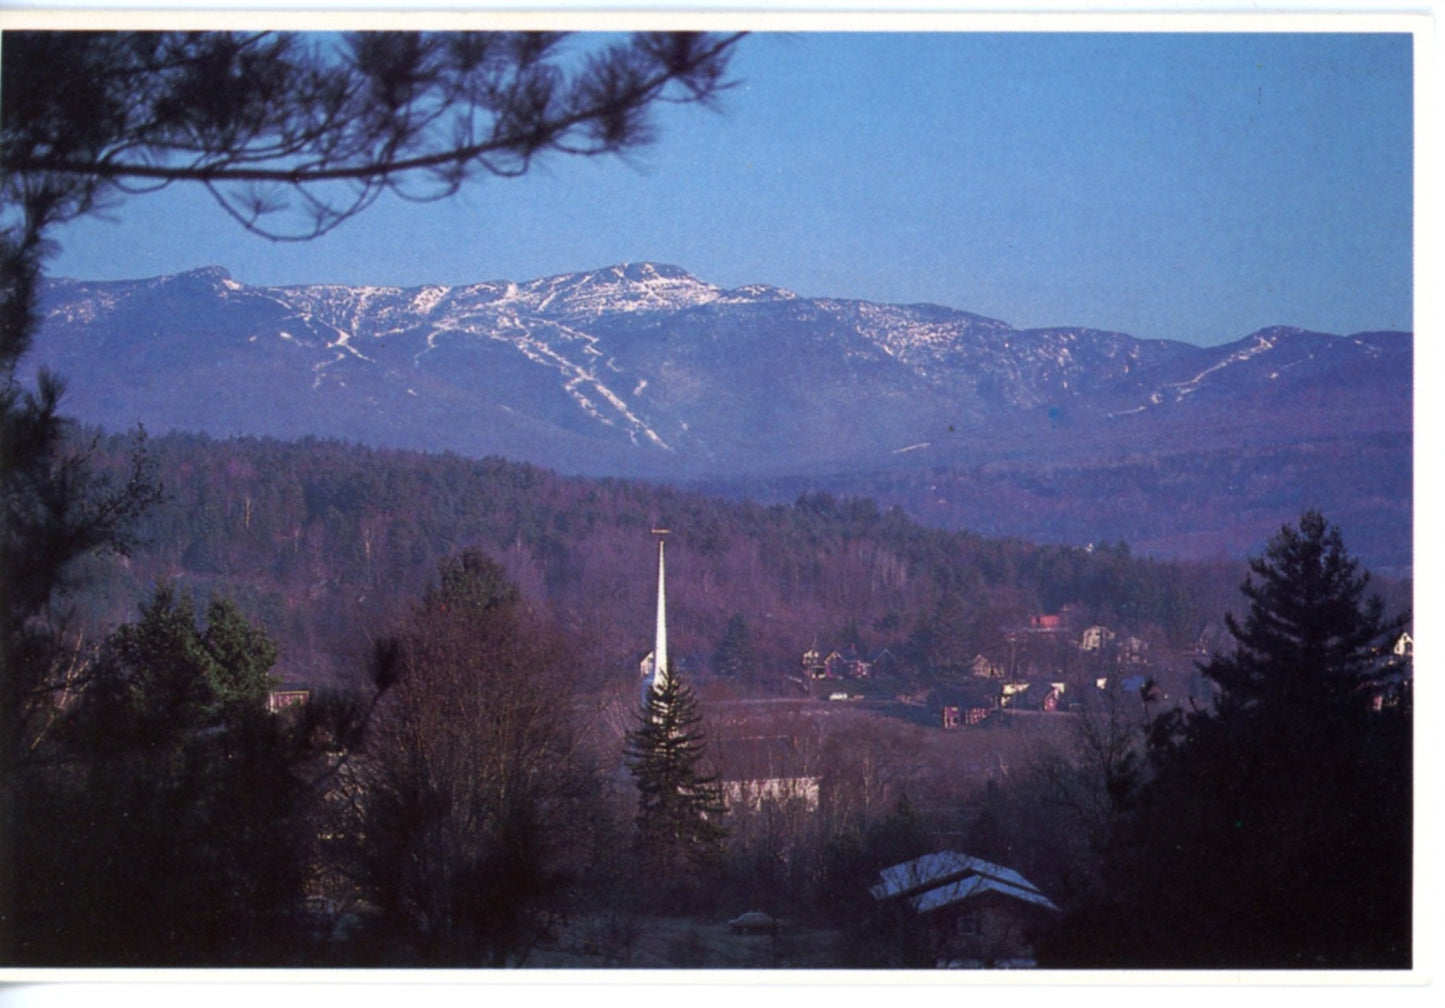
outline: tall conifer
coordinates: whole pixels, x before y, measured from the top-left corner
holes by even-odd
[[[1368,579],[1345,551],[1339,531],[1314,510],[1272,540],[1241,589],[1250,606],[1242,621],[1228,619],[1236,647],[1200,667],[1221,689],[1214,709],[1185,716],[1176,710],[1156,717],[1151,730],[1153,776],[1135,797],[1111,840],[1100,892],[1081,901],[1039,955],[1050,966],[1181,968],[1405,968],[1411,964],[1412,822],[1412,716],[1408,665],[1390,649],[1406,619],[1385,617],[1383,603],[1367,593]]]
[[[661,689],[650,689],[636,728],[628,734],[627,760],[638,788],[637,845],[650,868],[672,875],[716,863],[727,831],[721,822],[726,810],[718,777],[703,770],[705,739],[696,700],[690,688],[673,672],[667,676]]]

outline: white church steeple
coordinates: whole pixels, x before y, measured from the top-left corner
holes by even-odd
[[[653,529],[654,534],[658,535],[658,585],[654,658],[655,672],[655,688],[660,690],[665,687],[669,670],[667,645],[665,578],[665,537],[669,531],[664,529]]]
[[[667,646],[665,576],[665,537],[670,531],[666,529],[656,528],[652,532],[658,536],[658,577],[656,621],[654,651],[642,662],[642,698],[645,706],[650,692],[654,690],[661,691],[666,687],[669,669]]]

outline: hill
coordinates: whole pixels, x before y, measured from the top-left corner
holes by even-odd
[[[631,677],[650,640],[655,592],[653,529],[661,523],[675,530],[669,553],[669,618],[673,650],[694,672],[711,675],[721,663],[748,693],[796,691],[802,653],[812,645],[895,654],[898,680],[928,688],[962,676],[979,651],[1000,652],[1003,631],[1070,605],[1080,621],[1101,622],[1177,649],[1189,649],[1233,600],[1243,570],[1237,565],[1194,565],[1136,557],[1121,543],[1090,549],[1025,542],[929,528],[871,501],[811,492],[786,505],[732,502],[649,482],[561,476],[528,464],[306,440],[300,442],[171,434],[146,445],[166,494],[139,530],[142,545],[124,566],[92,585],[88,600],[111,619],[127,618],[152,584],[165,580],[201,595],[217,590],[234,598],[282,642],[280,670],[289,680],[343,684],[361,673],[372,642],[416,601],[443,559],[473,547],[496,557],[527,598],[578,640],[593,685]],[[118,436],[101,441],[96,460],[103,466],[125,466],[130,441]],[[736,661],[714,662],[726,639]]]

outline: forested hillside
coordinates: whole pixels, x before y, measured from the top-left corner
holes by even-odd
[[[1408,431],[1304,439],[1285,445],[1230,443],[1196,435],[1192,443],[1114,458],[1046,457],[1042,446],[1037,454],[978,464],[896,465],[890,468],[803,477],[708,482],[700,486],[719,495],[790,501],[806,488],[863,495],[903,510],[926,525],[1048,542],[1081,543],[1125,538],[1137,553],[1157,557],[1202,560],[1240,556],[1260,548],[1278,530],[1283,517],[1311,504],[1327,511],[1347,533],[1362,559],[1379,575],[1409,577],[1412,567],[1412,434]]]
[[[932,530],[867,500],[806,492],[789,506],[726,501],[641,482],[565,478],[531,465],[362,447],[329,441],[214,440],[198,435],[166,435],[144,445],[165,493],[139,527],[140,546],[122,568],[99,576],[87,593],[107,620],[128,619],[154,583],[169,581],[204,598],[213,591],[232,598],[280,642],[279,673],[289,681],[315,685],[351,682],[377,633],[407,612],[443,559],[475,547],[497,558],[531,603],[544,609],[583,643],[584,679],[596,683],[634,670],[649,641],[655,580],[651,528],[671,528],[669,612],[675,651],[695,671],[708,673],[724,637],[745,656],[724,662],[742,686],[766,692],[783,690],[811,643],[874,652],[886,646],[900,661],[900,675],[927,683],[955,673],[1031,616],[1072,605],[1082,619],[1187,648],[1228,605],[1241,572],[1231,565],[1207,567],[1134,558],[1122,542],[1083,549]],[[116,437],[98,441],[97,453],[107,467],[128,465],[131,439]]]

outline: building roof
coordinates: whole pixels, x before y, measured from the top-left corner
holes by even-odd
[[[755,781],[808,778],[816,776],[808,770],[794,738],[787,735],[772,736],[718,737],[709,740],[709,752],[718,774],[723,781]]]
[[[870,892],[876,899],[907,898],[916,911],[927,912],[990,892],[1008,896],[1051,909],[1058,909],[1033,884],[1012,869],[951,850],[928,854],[884,869]]]
[[[914,910],[920,913],[926,913],[989,893],[995,893],[1053,910],[1058,909],[1048,898],[1030,885],[1023,887],[1012,885],[989,877],[974,875],[923,892],[908,901]]]

